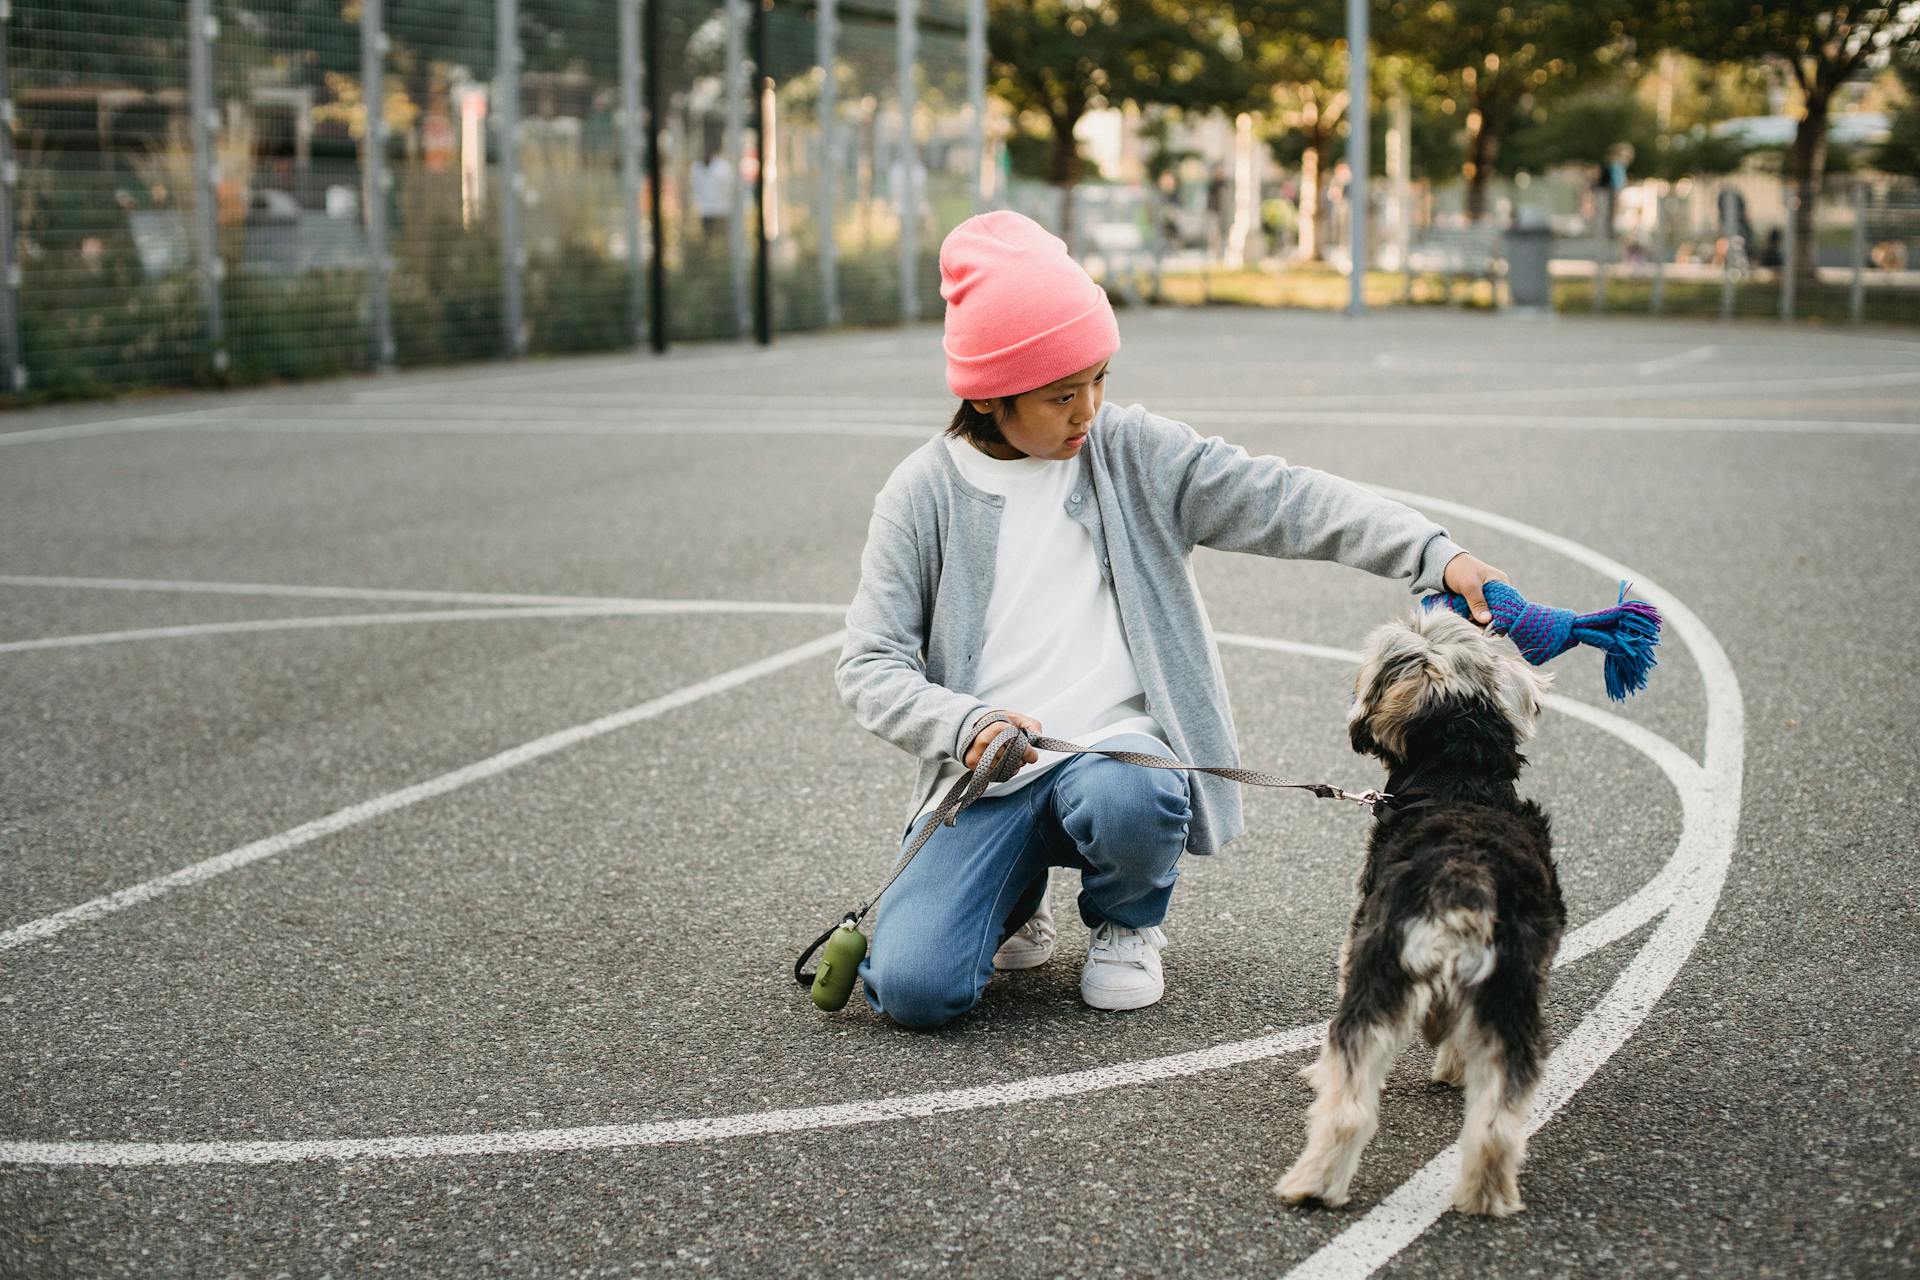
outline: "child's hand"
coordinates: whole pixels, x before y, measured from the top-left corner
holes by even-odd
[[[1448,590],[1465,598],[1469,605],[1474,623],[1484,627],[1493,619],[1484,597],[1484,584],[1493,580],[1511,583],[1506,574],[1467,553],[1460,553],[1447,563],[1443,573],[1443,583]]]
[[[964,759],[965,766],[970,770],[974,768],[994,738],[1003,731],[1003,721],[1009,721],[1030,735],[1039,735],[1042,731],[1041,723],[1030,717],[1012,712],[1000,712],[1001,718],[988,722],[980,731],[968,749]],[[1039,758],[1037,751],[1030,747],[1026,751],[1023,764],[1037,762]]]

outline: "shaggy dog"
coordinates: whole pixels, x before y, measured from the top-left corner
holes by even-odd
[[[1445,610],[1431,610],[1409,622],[1384,625],[1370,636],[1348,720],[1352,745],[1386,764],[1391,800],[1379,810],[1360,884],[1360,900],[1339,963],[1339,1002],[1318,1061],[1301,1072],[1318,1090],[1308,1114],[1308,1143],[1275,1192],[1288,1203],[1345,1204],[1362,1151],[1376,1130],[1379,1092],[1391,1065],[1418,1024],[1437,1052],[1432,1079],[1466,1090],[1461,1165],[1452,1204],[1465,1212],[1503,1216],[1522,1209],[1516,1178],[1524,1152],[1526,1111],[1541,1068],[1546,979],[1566,921],[1544,813],[1514,788],[1548,681],[1506,645]]]

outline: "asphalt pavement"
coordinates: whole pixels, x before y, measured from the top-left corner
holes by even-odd
[[[458,369],[10,414],[0,420],[0,1276],[420,1275],[1871,1276],[1914,1274],[1919,1138],[1915,775],[1920,669],[1910,569],[1920,551],[1920,339],[1894,332],[1402,310],[1364,318],[1226,309],[1127,313],[1107,395],[1420,504],[1537,601],[1592,609],[1630,572],[1671,620],[1649,690],[1609,705],[1593,654],[1564,656],[1525,787],[1552,812],[1573,930],[1551,991],[1554,1047],[1516,1217],[1495,1223],[1442,1212],[1459,1097],[1429,1086],[1418,1047],[1395,1070],[1348,1209],[1287,1209],[1270,1192],[1302,1141],[1303,1086],[1367,829],[1363,812],[1283,792],[1248,796],[1249,833],[1215,858],[1188,860],[1168,922],[1166,1000],[1136,1014],[1096,1014],[1077,999],[1084,936],[1060,882],[1061,954],[1039,970],[996,978],[978,1009],[937,1033],[901,1031],[860,1006],[821,1016],[787,975],[793,953],[883,875],[913,763],[851,722],[829,678],[874,491],[948,415],[936,326]],[[1344,741],[1352,649],[1409,601],[1404,587],[1337,566],[1197,553],[1249,765],[1365,787],[1378,776]]]

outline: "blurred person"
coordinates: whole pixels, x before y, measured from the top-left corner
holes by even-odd
[[[703,236],[711,236],[723,230],[732,213],[734,184],[732,167],[722,152],[715,151],[703,162],[693,166],[690,176],[690,189],[695,210],[699,217]]]
[[[1736,186],[1722,186],[1716,197],[1716,208],[1719,236],[1715,243],[1714,264],[1740,269],[1746,267],[1748,250],[1754,242],[1753,228],[1748,218],[1747,203],[1743,194]]]
[[[1001,211],[970,218],[947,237],[940,254],[948,387],[961,400],[945,432],[909,454],[877,495],[835,683],[861,726],[919,758],[901,852],[956,778],[1008,727],[1213,765],[1237,760],[1235,732],[1217,648],[1188,562],[1194,546],[1342,563],[1464,595],[1485,625],[1484,583],[1506,576],[1471,556],[1419,513],[1329,474],[1247,451],[1136,406],[1113,408],[1103,397],[1120,334],[1108,299],[1056,238],[1022,215]],[[1051,867],[1079,872],[1079,914],[1093,935],[1081,973],[1081,998],[1094,1009],[1140,1009],[1163,996],[1163,926],[1183,853],[1211,854],[1243,830],[1235,783],[1086,756],[1027,751],[1016,771],[935,833],[882,898],[872,949],[860,969],[869,1005],[906,1027],[937,1027],[974,1006],[996,969],[1031,968],[1051,958],[1057,936],[1046,895]]]

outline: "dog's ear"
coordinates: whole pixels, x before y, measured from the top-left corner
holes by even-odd
[[[1377,755],[1380,749],[1372,734],[1370,726],[1370,718],[1357,703],[1356,711],[1361,713],[1350,716],[1349,725],[1350,742],[1355,752],[1364,755]]]
[[[1552,675],[1532,666],[1519,656],[1505,655],[1498,660],[1499,698],[1502,710],[1514,731],[1516,744],[1525,743],[1534,736],[1536,722],[1543,709],[1543,700],[1553,683]]]

